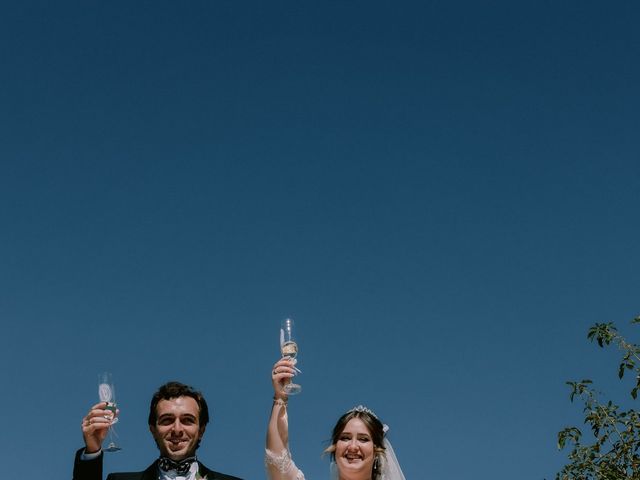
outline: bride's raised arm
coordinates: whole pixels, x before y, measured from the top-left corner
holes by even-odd
[[[274,392],[274,399],[267,431],[265,463],[269,480],[304,480],[304,475],[295,465],[291,457],[288,442],[288,425],[287,404],[288,398],[283,389],[284,384],[295,374],[294,361],[284,358],[277,361],[272,370],[271,375]]]

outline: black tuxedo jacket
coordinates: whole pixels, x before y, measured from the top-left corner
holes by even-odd
[[[103,454],[92,460],[81,460],[80,456],[83,454],[84,447],[76,452],[73,473],[73,480],[102,480],[103,468]],[[157,460],[145,470],[141,472],[113,473],[109,474],[106,480],[157,480],[158,476]],[[200,476],[209,480],[242,480],[237,477],[232,476],[213,471],[209,469],[198,461]]]

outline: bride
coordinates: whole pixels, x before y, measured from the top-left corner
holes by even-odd
[[[372,411],[360,404],[341,416],[334,427],[331,438],[331,445],[324,451],[331,455],[331,480],[405,480],[392,448],[385,436],[387,428]],[[304,474],[294,463],[288,447],[288,430],[287,397],[282,388],[295,374],[294,361],[284,358],[276,363],[272,370],[272,382],[274,390],[274,400],[267,431],[265,463],[269,480],[305,480]]]

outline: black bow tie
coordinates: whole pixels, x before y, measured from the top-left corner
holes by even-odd
[[[192,464],[196,461],[196,457],[191,457],[177,462],[173,460],[166,457],[160,457],[159,462],[159,466],[162,470],[166,471],[175,470],[177,474],[182,475],[186,475],[189,471]]]

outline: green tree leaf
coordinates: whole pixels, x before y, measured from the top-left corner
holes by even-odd
[[[640,414],[633,409],[623,410],[611,400],[603,400],[600,393],[594,389],[592,381],[587,378],[580,381],[567,381],[570,391],[569,397],[571,402],[581,401],[583,405],[584,422],[589,428],[591,434],[584,436],[577,427],[569,426],[558,432],[557,444],[559,449],[571,448],[568,454],[568,462],[556,476],[556,480],[640,480]],[[631,398],[636,401],[640,385],[640,370],[637,366],[640,355],[640,347],[627,341],[618,331],[613,322],[597,323],[588,330],[587,337],[589,341],[598,343],[601,348],[615,344],[621,351],[622,357],[618,365],[618,377],[622,380],[627,370],[633,370],[636,378],[630,391]],[[640,316],[633,318],[632,324],[640,324]]]

